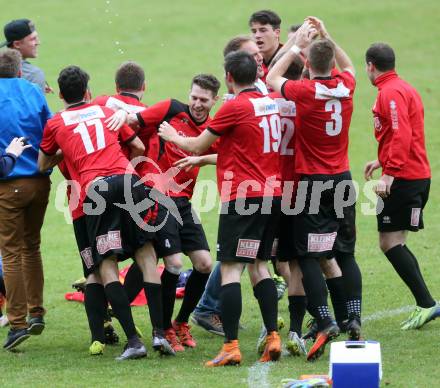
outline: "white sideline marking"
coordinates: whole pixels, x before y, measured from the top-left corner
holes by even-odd
[[[264,388],[270,388],[270,385],[267,379],[268,374],[271,367],[273,363],[271,362],[261,363],[257,360],[248,370],[248,386],[251,388],[255,387]]]
[[[273,364],[272,362],[266,363],[261,363],[257,361],[252,366],[248,368],[248,388],[271,388],[267,378],[269,374],[270,369]],[[362,321],[364,323],[376,321],[388,318],[393,317],[400,314],[412,311],[414,309],[414,305],[410,306],[405,306],[391,310],[385,310],[374,313],[363,318]]]

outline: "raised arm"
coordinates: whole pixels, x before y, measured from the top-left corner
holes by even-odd
[[[173,143],[183,150],[199,155],[208,150],[211,145],[216,141],[218,137],[209,131],[205,129],[198,137],[185,137],[178,135],[177,131],[167,122],[165,120],[160,126],[158,131],[161,138],[165,140]]]
[[[314,27],[306,21],[298,30],[296,34],[287,43],[292,47],[283,54],[270,70],[266,79],[267,84],[276,92],[281,92],[282,85],[286,82],[287,79],[283,77],[291,63],[292,63],[295,57],[300,55],[301,51],[308,46],[317,33]],[[293,44],[291,40],[294,40]]]
[[[337,65],[341,71],[349,71],[355,77],[355,69],[353,64],[351,60],[344,50],[334,41],[326,29],[324,23],[319,19],[315,17],[311,16],[306,19],[318,32],[322,38],[327,39],[333,42],[336,48],[335,53],[335,59]]]

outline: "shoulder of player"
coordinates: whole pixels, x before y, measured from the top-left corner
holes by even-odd
[[[92,100],[91,104],[103,106],[105,106],[106,103],[110,96],[106,95],[101,95],[99,96],[98,96]]]

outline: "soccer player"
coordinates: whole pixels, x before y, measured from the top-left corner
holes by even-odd
[[[322,22],[315,18],[309,18],[297,32],[294,45],[274,66],[268,76],[268,83],[275,91],[280,91],[286,99],[295,101],[297,110],[296,153],[295,163],[296,173],[301,175],[299,184],[307,185],[306,203],[303,211],[295,217],[294,226],[295,247],[299,258],[299,263],[303,276],[303,284],[308,300],[308,310],[317,321],[319,334],[307,357],[312,360],[322,355],[326,342],[339,335],[339,328],[333,320],[327,305],[327,289],[319,265],[319,259],[335,255],[342,272],[346,293],[349,318],[347,329],[350,339],[360,339],[361,289],[361,274],[354,258],[355,230],[354,205],[348,205],[350,199],[355,194],[349,170],[348,153],[348,133],[353,107],[352,98],[355,86],[354,67],[345,52],[331,40]],[[323,39],[313,42],[310,46],[306,62],[310,75],[310,80],[292,81],[287,80],[281,76],[292,60],[300,54],[303,49],[309,45],[317,31]],[[342,71],[332,75],[335,62]],[[348,221],[350,227],[345,226]]]
[[[171,98],[151,106],[145,110],[136,114],[129,114],[127,119],[130,124],[138,123],[140,127],[139,136],[147,148],[149,161],[138,167],[139,174],[146,179],[146,184],[172,199],[172,204],[177,210],[177,214],[170,212],[169,206],[159,206],[157,224],[164,224],[157,232],[157,240],[155,246],[158,257],[164,258],[165,268],[161,277],[163,288],[164,324],[166,337],[175,351],[185,351],[183,346],[196,347],[196,342],[190,332],[188,320],[202,295],[212,267],[212,261],[205,233],[201,224],[193,210],[190,201],[199,171],[199,166],[188,170],[184,168],[180,169],[174,166],[181,159],[191,155],[172,144],[159,139],[157,129],[163,121],[171,122],[184,136],[198,136],[210,122],[209,112],[217,101],[220,83],[213,75],[201,74],[194,77],[192,81],[188,105]],[[174,321],[171,320],[174,308],[176,285],[183,266],[182,253],[187,253],[194,267],[185,288],[185,294],[181,308]],[[203,155],[199,165],[216,163],[215,148],[211,148],[207,155]]]
[[[256,42],[261,54],[263,57],[263,76],[261,76],[262,81],[266,83],[266,78],[271,62],[283,45],[280,42],[280,35],[281,19],[276,13],[270,10],[261,10],[252,14],[249,20],[249,25],[252,35]]]
[[[122,153],[118,140],[118,132],[110,131],[105,128],[105,121],[113,112],[106,108],[89,104],[88,74],[74,65],[62,70],[59,77],[60,96],[66,105],[66,110],[55,115],[46,125],[41,145],[38,164],[41,172],[53,163],[53,155],[63,155],[69,170],[75,171],[78,176],[81,189],[80,202],[85,214],[85,224],[80,232],[86,237],[77,241],[85,244],[80,250],[88,278],[88,283],[101,284],[101,292],[105,294],[128,339],[128,344],[117,360],[138,358],[146,356],[146,349],[137,335],[127,297],[119,281],[117,261],[134,256],[144,276],[144,289],[149,302],[150,315],[153,325],[153,348],[164,354],[174,354],[167,341],[163,338],[160,279],[156,271],[156,258],[152,242],[155,234],[144,229],[148,227],[144,221],[146,210],[137,210],[137,205],[146,198],[143,185],[139,185],[139,179],[130,163]],[[122,127],[121,131],[128,130],[128,127]],[[102,298],[98,298],[102,308]],[[99,325],[103,329],[103,320]]]
[[[242,307],[240,279],[245,265],[249,264],[249,271],[254,290],[268,334],[266,347],[260,361],[265,362],[278,360],[281,353],[281,341],[277,331],[277,292],[266,263],[271,253],[275,232],[273,226],[279,220],[281,190],[279,181],[278,158],[279,138],[271,126],[276,126],[279,121],[278,106],[273,100],[257,91],[254,85],[257,73],[257,65],[252,55],[243,51],[236,51],[226,56],[224,65],[227,82],[237,98],[228,101],[221,107],[206,130],[197,137],[182,137],[169,123],[163,122],[160,128],[160,136],[170,142],[185,150],[196,153],[204,153],[219,137],[217,167],[217,181],[222,203],[222,210],[219,221],[218,240],[218,259],[221,263],[221,272],[222,284],[220,295],[221,314],[225,336],[224,346],[217,357],[205,364],[209,367],[238,364],[242,361],[238,341],[238,328]]]
[[[377,43],[370,46],[366,53],[366,72],[372,84],[378,88],[378,94],[373,109],[375,136],[378,142],[378,159],[367,163],[364,171],[365,179],[369,180],[376,169],[382,168],[382,174],[374,190],[383,199],[383,209],[377,216],[380,248],[413,295],[416,302],[416,308],[401,325],[401,330],[417,329],[434,319],[440,316],[440,306],[432,297],[422,275],[417,259],[407,246],[406,242],[408,231],[416,232],[424,228],[423,217],[423,210],[428,199],[431,173],[425,145],[424,122],[424,110],[422,100],[416,89],[400,78],[395,71],[395,53],[389,45],[382,43]]]
[[[217,263],[209,278],[202,296],[192,315],[192,322],[214,334],[220,335],[224,336],[223,328],[220,316],[220,307],[219,302],[221,283],[220,263]],[[263,58],[255,41],[252,37],[244,35],[240,35],[231,39],[226,45],[223,51],[224,58],[231,52],[241,50],[247,52],[254,57],[257,64],[257,78],[254,85],[262,94],[267,95],[268,91],[265,84],[260,78],[264,76],[263,63]],[[188,166],[200,166],[200,157],[191,156],[180,160],[178,166],[185,169]],[[233,90],[227,90],[233,98]]]

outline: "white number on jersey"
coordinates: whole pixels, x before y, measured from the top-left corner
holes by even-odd
[[[332,121],[326,121],[326,131],[327,135],[332,136],[336,136],[341,132],[342,126],[342,119],[341,112],[342,108],[341,103],[338,99],[331,99],[326,102],[325,107],[325,111],[332,112],[331,117]]]
[[[263,129],[264,139],[263,153],[278,152],[281,140],[281,122],[280,118],[277,113],[273,115],[269,116],[269,121],[266,115],[260,122],[259,126]]]
[[[295,154],[293,148],[288,148],[289,143],[291,140],[294,134],[294,121],[291,119],[284,117],[282,118],[281,119],[281,127],[282,135],[281,144],[280,155],[291,155]]]
[[[100,119],[94,119],[85,122],[81,122],[74,130],[74,133],[79,133],[82,139],[85,149],[88,155],[96,151],[95,150],[90,137],[89,131],[89,127],[94,126],[95,128],[97,148],[96,150],[99,150],[105,147],[105,142],[104,131],[102,123]]]

